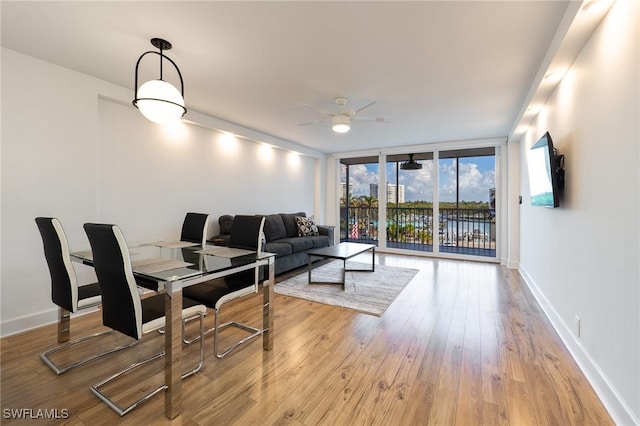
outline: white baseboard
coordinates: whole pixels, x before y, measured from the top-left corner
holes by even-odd
[[[519,269],[519,261],[511,260],[507,260],[506,267],[510,269]]]
[[[2,338],[36,328],[55,323],[58,321],[58,308],[56,307],[49,310],[43,311],[4,321],[0,323],[0,337]],[[83,309],[81,313],[71,314],[72,319],[73,318],[94,312],[99,308],[93,308],[89,309]]]
[[[0,325],[0,337],[6,337],[12,335],[57,322],[58,316],[58,310],[57,307],[49,310],[38,312],[4,321]]]
[[[529,288],[573,357],[614,421],[618,425],[633,425],[640,426],[640,421],[633,412],[601,369],[581,343],[577,340],[571,329],[563,320],[524,268],[520,266],[518,270]]]

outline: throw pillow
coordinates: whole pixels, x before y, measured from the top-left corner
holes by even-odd
[[[306,236],[319,235],[319,230],[315,224],[313,216],[307,217],[296,216],[296,222],[298,229],[298,236]]]

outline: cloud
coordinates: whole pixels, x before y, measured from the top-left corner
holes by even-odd
[[[489,201],[489,188],[495,188],[495,170],[491,169],[483,172],[478,168],[478,164],[469,162],[459,162],[459,196],[461,201]],[[440,200],[445,201],[456,201],[456,173],[455,160],[451,161],[443,161],[440,165]]]
[[[492,166],[487,170],[482,170],[477,163],[469,159],[462,159],[459,163],[459,191],[460,199],[466,201],[489,201],[489,188],[495,188],[495,170]],[[434,161],[421,161],[423,168],[419,170],[405,171],[399,170],[399,183],[405,186],[405,201],[411,201],[422,200],[429,201],[433,200],[434,170]],[[351,190],[354,196],[369,195],[370,183],[379,183],[377,165],[353,165],[349,166]],[[441,201],[456,201],[456,163],[454,159],[440,161],[439,168],[439,195]],[[387,168],[387,181],[395,182],[395,168]],[[341,175],[343,183],[345,180],[344,171]]]
[[[473,201],[489,201],[489,188],[495,188],[495,170],[488,170],[483,173],[478,169],[478,165],[473,163],[460,163],[460,180],[459,184],[460,190],[460,197],[462,200]]]
[[[418,170],[404,171],[401,170],[399,174],[399,182],[401,185],[405,185],[405,201],[420,200],[431,201],[433,198],[433,161],[421,161],[423,168]]]
[[[357,165],[350,165],[349,168],[351,192],[352,196],[357,197],[363,195],[370,196],[370,184],[374,183],[378,184],[378,178],[377,165],[370,170],[363,164]],[[346,182],[343,177],[343,182]]]

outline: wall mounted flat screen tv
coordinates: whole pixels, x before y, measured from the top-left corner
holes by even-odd
[[[528,169],[531,199],[531,206],[540,206],[552,208],[559,207],[559,199],[560,191],[564,186],[564,171],[563,167],[564,157],[554,148],[552,140],[547,131],[530,149],[528,154]]]

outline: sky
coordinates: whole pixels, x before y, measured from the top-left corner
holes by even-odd
[[[460,172],[460,201],[474,201],[489,202],[489,188],[495,188],[495,159],[492,155],[485,157],[474,157],[460,158],[459,162]],[[400,169],[399,178],[400,185],[405,185],[405,201],[433,201],[433,175],[435,167],[433,160],[418,161],[423,164],[423,169],[406,171]],[[379,183],[378,170],[378,163],[362,165],[353,165],[349,167],[352,192],[353,196],[370,195],[369,184],[374,183]],[[441,159],[439,173],[440,201],[456,201],[456,172],[455,159]],[[387,182],[395,185],[395,163],[388,163],[387,168]],[[344,167],[341,171],[341,181],[345,182]]]

